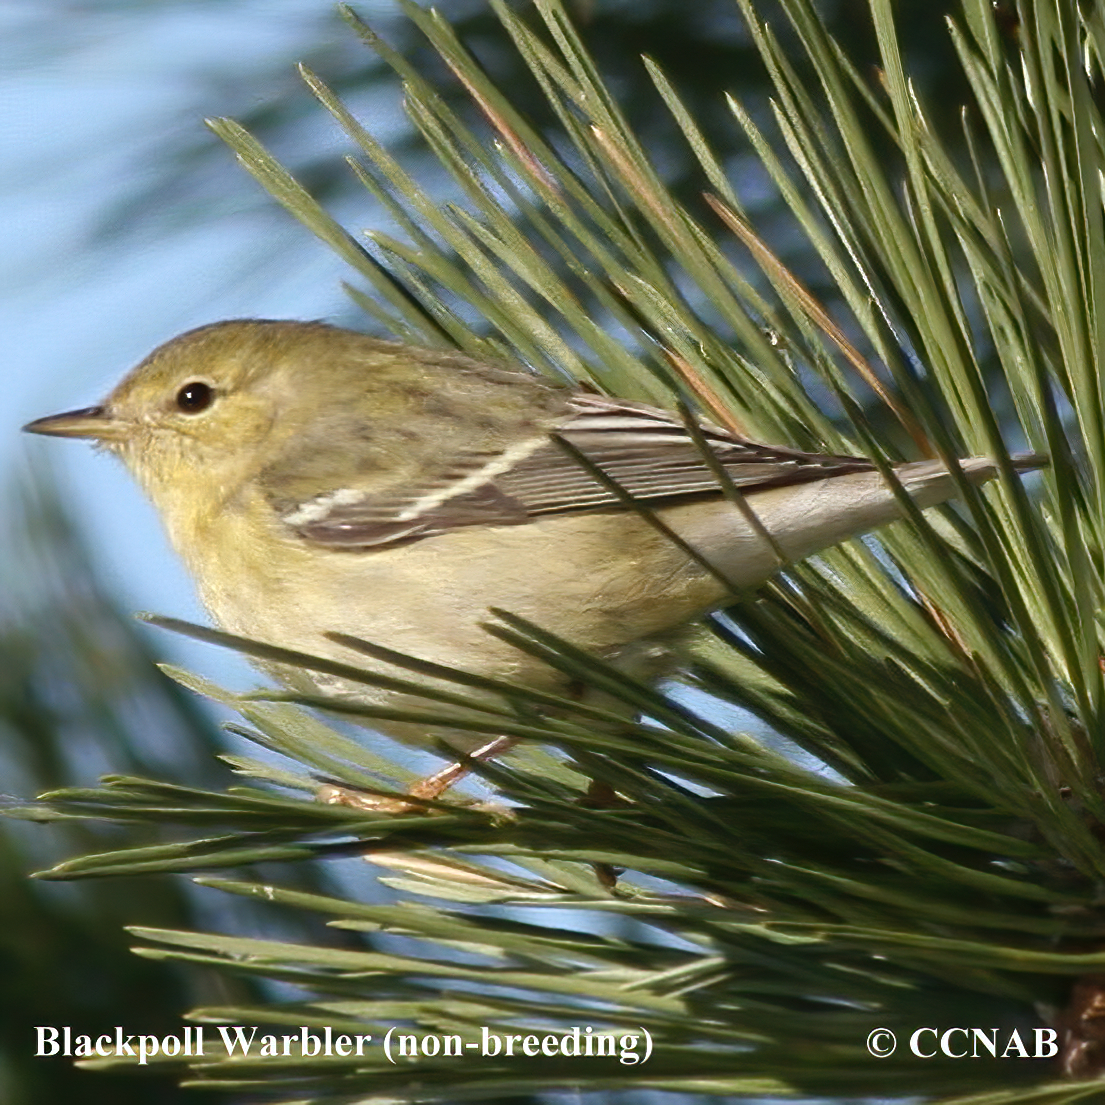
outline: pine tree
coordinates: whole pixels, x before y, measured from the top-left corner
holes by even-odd
[[[532,128],[438,15],[408,3],[406,10],[483,115],[473,126],[350,11],[349,23],[403,78],[408,113],[456,184],[457,202],[441,204],[400,166],[314,73],[302,75],[356,146],[349,167],[399,227],[362,241],[337,223],[244,129],[225,119],[212,125],[274,197],[348,261],[361,282],[349,291],[378,327],[402,339],[512,361],[630,398],[683,406],[766,442],[872,456],[885,471],[896,459],[993,454],[1003,469],[994,487],[962,489],[962,500],[786,569],[759,593],[740,595],[682,646],[681,675],[659,688],[638,683],[504,611],[488,629],[620,698],[639,721],[611,728],[596,709],[452,672],[455,693],[425,692],[424,722],[444,722],[476,683],[500,696],[464,726],[531,739],[527,752],[478,768],[510,808],[455,802],[392,817],[313,801],[319,778],[372,789],[404,775],[387,757],[303,710],[313,702],[273,691],[233,697],[178,671],[179,681],[239,709],[250,737],[294,766],[234,758],[251,783],[222,792],[122,776],[48,795],[33,812],[175,825],[178,840],[74,858],[43,873],[49,879],[202,870],[363,852],[402,896],[390,905],[203,873],[202,885],[318,915],[365,938],[358,948],[138,928],[138,953],[301,986],[302,1001],[195,1011],[203,1025],[271,1025],[375,1037],[363,1056],[209,1057],[188,1070],[195,1084],[268,1093],[281,1101],[476,1100],[554,1090],[666,1090],[737,1097],[874,1095],[987,1105],[1095,1100],[1105,1065],[1098,1010],[1105,996],[1101,766],[1105,467],[1101,356],[1103,134],[1099,113],[1105,22],[1101,6],[1024,1],[1012,9],[966,0],[947,25],[971,92],[960,135],[939,134],[907,74],[889,0],[868,0],[882,65],[866,74],[837,48],[807,0],[781,0],[795,47],[785,50],[753,0],[739,1],[774,89],[770,127],[727,104],[821,265],[819,298],[752,226],[733,182],[657,65],[643,60],[703,179],[701,209],[674,199],[557,0],[539,0],[523,14],[496,0],[493,7],[561,122],[555,137]],[[568,1039],[583,1025],[614,1036],[627,1060],[506,1053],[505,1036]],[[1023,482],[1009,463],[1010,444],[1050,455],[1047,472]],[[254,655],[273,649],[168,619],[158,623]],[[391,1027],[395,1046],[418,1047],[415,1060],[391,1063],[380,1043]],[[449,1055],[451,1037],[481,1045],[483,1027],[501,1047]],[[587,801],[590,779],[620,796],[606,804]],[[282,659],[318,669],[323,662],[284,652]],[[369,646],[364,670],[346,676],[373,683]],[[413,685],[428,670],[408,658]]]

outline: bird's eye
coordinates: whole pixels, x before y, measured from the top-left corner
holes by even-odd
[[[200,381],[192,381],[183,385],[176,394],[175,402],[179,410],[188,414],[196,414],[208,408],[214,400],[215,394],[214,389],[207,383]]]

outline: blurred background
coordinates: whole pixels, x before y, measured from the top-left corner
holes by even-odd
[[[300,60],[324,78],[426,185],[448,195],[443,176],[414,144],[396,81],[325,0],[50,0],[7,0],[0,8],[0,192],[0,278],[7,398],[0,412],[0,792],[22,798],[59,785],[90,785],[102,772],[138,772],[193,785],[222,787],[231,777],[213,757],[223,741],[216,714],[156,672],[154,659],[169,658],[231,687],[249,687],[256,679],[236,656],[138,628],[130,614],[143,609],[204,621],[186,576],[166,546],[155,516],[120,466],[81,444],[28,438],[18,428],[33,417],[93,403],[154,346],[191,327],[227,317],[322,318],[364,327],[364,319],[341,290],[344,265],[271,202],[203,125],[204,116],[233,116],[253,131],[350,229],[391,228],[342,163],[344,138],[295,74]],[[249,995],[130,956],[122,924],[194,926],[272,934],[273,913],[197,892],[183,879],[67,885],[27,881],[26,874],[74,852],[110,846],[109,831],[0,821],[0,1100],[13,1105],[71,1100],[114,1103],[192,1100],[163,1077],[134,1078],[74,1071],[66,1060],[33,1058],[33,1025],[71,1025],[78,1031],[176,1031],[183,1011],[196,1002],[245,1000]],[[733,0],[579,0],[574,6],[582,31],[666,176],[693,196],[697,187],[670,120],[648,83],[638,55],[657,58],[732,171],[760,232],[817,292],[818,272],[778,213],[772,189],[730,125],[721,93],[731,91],[756,113],[766,114],[761,77]],[[485,0],[443,0],[437,5],[492,74],[537,118],[549,122]],[[942,82],[949,111],[962,99],[948,85],[948,54],[940,13],[923,4],[905,5],[916,70],[928,83]],[[434,72],[393,0],[362,0],[356,11],[394,46]],[[833,25],[861,57],[869,33],[840,0]],[[300,865],[293,877],[309,881],[330,877]],[[307,922],[295,916],[280,933],[294,937]],[[342,876],[368,881],[363,863]]]

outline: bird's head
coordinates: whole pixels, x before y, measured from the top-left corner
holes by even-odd
[[[311,409],[320,396],[332,394],[329,377],[340,379],[348,362],[345,337],[367,340],[321,323],[259,320],[234,320],[204,326],[181,335],[159,347],[129,373],[99,405],[37,419],[23,428],[31,433],[86,439],[120,456],[156,502],[194,481],[205,482],[214,495],[244,481],[293,434],[301,433],[317,412]]]

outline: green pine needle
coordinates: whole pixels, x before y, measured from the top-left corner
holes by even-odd
[[[900,456],[994,455],[1000,479],[962,499],[796,566],[679,645],[683,683],[662,694],[505,611],[487,630],[596,685],[640,720],[427,664],[363,642],[364,671],[162,618],[154,623],[245,652],[376,686],[422,687],[425,708],[404,717],[559,747],[477,766],[503,803],[436,802],[397,817],[303,797],[316,780],[374,793],[408,777],[387,758],[288,705],[289,695],[231,696],[178,677],[242,711],[249,736],[307,771],[233,761],[263,785],[218,795],[129,777],[45,796],[35,814],[175,825],[180,840],[71,859],[42,874],[52,879],[216,868],[356,853],[385,867],[402,903],[383,906],[283,889],[266,879],[201,878],[205,885],[317,914],[365,942],[320,947],[222,935],[136,929],[140,954],[293,983],[309,995],[295,1005],[198,1010],[202,1022],[333,1026],[380,1035],[396,1023],[410,1033],[563,1032],[580,1023],[653,1035],[648,1064],[428,1057],[393,1067],[382,1056],[194,1063],[191,1082],[298,1101],[477,1100],[574,1088],[759,1096],[896,1097],[970,1105],[1062,1105],[1101,1092],[1031,1063],[870,1058],[863,1041],[873,1027],[1000,1025],[1006,1034],[1064,1006],[1072,980],[1104,973],[1102,723],[1105,584],[1105,442],[1102,212],[1101,23],[1096,8],[1023,0],[1011,38],[983,0],[966,0],[947,25],[972,93],[963,136],[938,134],[906,71],[889,0],[868,2],[882,63],[875,80],[842,55],[808,0],[780,0],[799,48],[789,54],[752,0],[738,0],[774,90],[770,130],[736,101],[729,108],[821,266],[822,304],[748,224],[739,194],[680,95],[653,60],[644,63],[711,195],[702,214],[677,201],[626,120],[559,0],[539,0],[523,14],[496,0],[492,5],[563,128],[553,140],[523,118],[437,12],[403,6],[473,101],[480,124],[463,121],[417,70],[382,44],[350,9],[345,18],[400,76],[410,118],[465,200],[441,205],[314,74],[302,76],[353,143],[352,171],[406,237],[357,236],[341,226],[238,124],[211,123],[258,181],[368,285],[350,292],[395,337],[514,361],[632,398],[679,405],[759,439],[834,452],[864,448],[883,468]],[[1050,468],[1026,481],[1009,460],[1023,446],[1050,455]],[[548,920],[555,909],[587,917],[597,936]],[[400,713],[308,701],[367,721]],[[373,660],[408,670],[405,681],[372,672]],[[589,778],[618,796],[596,799]]]

